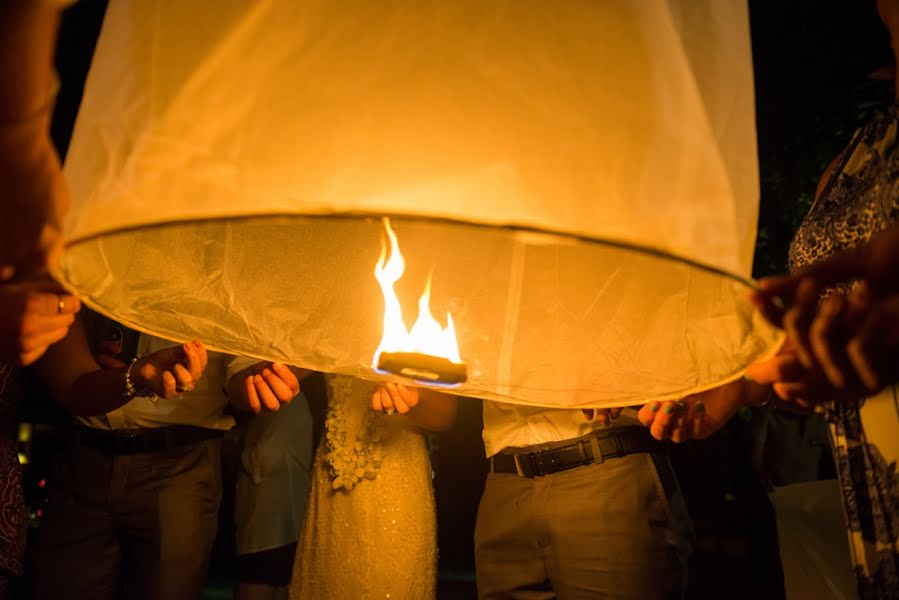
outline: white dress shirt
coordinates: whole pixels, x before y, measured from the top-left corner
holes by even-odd
[[[117,409],[102,416],[78,417],[82,425],[102,429],[151,428],[173,425],[188,425],[213,429],[229,430],[235,425],[234,419],[224,412],[229,403],[224,389],[226,382],[226,364],[232,357],[216,352],[208,352],[208,363],[203,375],[191,391],[168,399],[156,397],[137,397]],[[138,344],[138,355],[145,355],[175,345],[172,341],[141,334]]]
[[[605,427],[595,417],[589,421],[580,409],[561,409],[537,407],[494,402],[484,400],[483,405],[483,438],[488,458],[507,448],[517,448],[557,442],[580,437]],[[625,408],[620,415],[609,427],[640,425],[633,409]]]

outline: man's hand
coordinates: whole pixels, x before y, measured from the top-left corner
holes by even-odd
[[[35,281],[26,283],[0,284],[0,360],[27,366],[38,359],[48,347],[64,338],[73,322],[76,314],[80,309],[80,304],[77,298],[60,289],[56,284],[44,281]]]
[[[200,341],[191,341],[178,346],[163,349],[138,359],[131,370],[131,377],[134,387],[140,391],[150,391],[160,397],[168,399],[178,394],[192,390],[202,375],[207,364],[207,351]]]
[[[253,367],[243,375],[236,391],[236,397],[233,401],[236,408],[258,414],[265,414],[277,411],[281,405],[290,403],[300,392],[299,378],[291,369],[282,363],[263,361]],[[238,374],[236,378],[242,375]]]

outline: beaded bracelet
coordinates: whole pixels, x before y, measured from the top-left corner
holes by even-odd
[[[144,392],[139,391],[134,385],[131,379],[131,370],[138,360],[138,357],[133,357],[125,373],[124,380],[125,391],[123,392],[123,396],[128,399],[132,399],[136,397],[143,397],[156,396],[152,392],[142,391]]]

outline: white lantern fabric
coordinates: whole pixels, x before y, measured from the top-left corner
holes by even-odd
[[[438,321],[451,312],[469,377],[453,393],[520,403],[574,407],[623,405],[685,395],[738,377],[748,363],[771,352],[781,337],[753,313],[746,300],[758,201],[748,16],[744,2],[703,0],[484,1],[412,3],[400,0],[254,1],[111,0],[64,169],[74,197],[68,229],[70,245],[56,276],[95,308],[137,329],[173,339],[201,338],[213,349],[374,379],[371,359],[381,337],[384,302],[373,274],[384,230],[380,217],[390,215],[407,267],[396,289],[410,326],[428,274],[433,276],[431,305]]]

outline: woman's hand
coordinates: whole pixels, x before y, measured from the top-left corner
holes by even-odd
[[[300,378],[290,367],[278,362],[262,361],[241,374],[236,375],[235,378],[242,378],[237,386],[236,398],[232,402],[236,408],[256,414],[267,414],[278,411],[282,405],[289,404],[300,392]]]
[[[455,420],[457,409],[457,400],[455,396],[428,389],[419,390],[418,388],[390,382],[383,382],[377,384],[372,395],[371,404],[373,410],[390,414],[398,413],[402,415],[407,415],[413,424],[422,429],[433,431],[443,431],[450,427]]]
[[[163,349],[138,359],[131,369],[131,381],[137,391],[149,391],[162,398],[171,398],[178,394],[192,390],[202,375],[207,364],[207,352],[202,343],[195,340],[181,345]]]
[[[34,281],[25,283],[0,284],[0,361],[11,362],[22,365],[29,365],[38,359],[49,346],[63,339],[74,321],[75,315],[81,308],[78,299],[62,290],[54,283],[46,281]]]
[[[420,397],[419,390],[414,387],[410,387],[400,384],[388,382],[378,383],[372,395],[372,406],[373,410],[390,414],[397,412],[400,414],[406,414],[419,404]]]
[[[678,443],[693,439],[703,439],[723,427],[730,419],[746,402],[749,396],[746,386],[747,382],[741,379],[725,385],[685,397],[679,401],[653,402],[644,405],[637,415],[642,424],[648,427],[653,437],[659,440],[669,439]]]
[[[811,372],[819,371],[830,387],[844,393],[868,395],[899,379],[899,291],[899,224],[895,224],[876,235],[867,243],[838,253],[829,258],[801,269],[795,275],[764,279],[760,283],[761,290],[752,296],[752,300],[768,320],[785,329],[801,364]],[[848,296],[834,295],[821,299],[821,292],[825,287],[853,281],[860,282]]]

